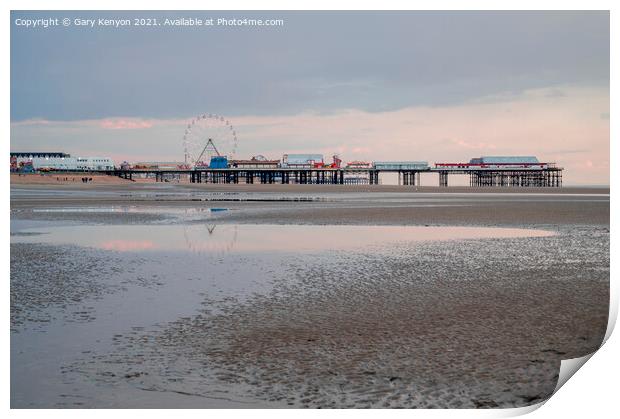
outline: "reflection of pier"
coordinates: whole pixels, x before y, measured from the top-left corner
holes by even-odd
[[[420,174],[425,173],[436,173],[439,177],[439,186],[448,186],[448,175],[468,175],[470,179],[470,186],[477,187],[495,186],[500,187],[560,187],[562,183],[562,168],[549,165],[544,167],[487,168],[478,166],[466,167],[438,167],[414,170],[363,168],[309,168],[305,169],[295,168],[276,168],[254,169],[231,168],[221,169],[143,169],[119,169],[101,172],[131,180],[135,176],[153,176],[157,182],[163,182],[168,179],[185,177],[191,183],[232,184],[310,184],[357,185],[361,184],[376,185],[381,184],[380,173],[397,173],[400,184],[407,186],[420,186]]]

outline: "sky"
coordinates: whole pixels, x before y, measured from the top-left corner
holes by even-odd
[[[11,12],[11,151],[47,150],[112,157],[117,161],[183,160],[183,137],[187,123],[199,113],[224,115],[237,133],[237,158],[247,158],[259,154],[278,159],[285,153],[339,153],[345,162],[389,160],[464,161],[483,155],[534,155],[565,167],[565,184],[609,184],[609,14],[605,12],[352,12]],[[283,26],[143,27],[76,27],[75,19],[147,19],[214,18],[283,19]],[[69,27],[27,28],[16,24],[18,19],[51,18],[70,18]]]

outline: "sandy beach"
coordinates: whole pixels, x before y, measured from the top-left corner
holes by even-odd
[[[330,407],[481,408],[526,406],[546,399],[555,388],[560,360],[586,355],[600,346],[607,324],[609,297],[609,190],[600,188],[519,189],[488,189],[379,186],[126,184],[38,185],[11,183],[11,232],[12,407],[216,407]],[[450,228],[520,228],[515,237],[456,239],[402,239],[349,248],[330,238],[338,228],[365,229],[375,226],[429,229]],[[71,338],[93,343],[45,364],[52,385],[40,390],[39,398],[27,392],[28,362],[35,354],[21,353],[27,343],[55,336],[71,349]],[[318,251],[301,251],[294,240],[286,241],[281,251],[247,251],[253,229],[283,231],[321,243]],[[138,314],[123,305],[149,295],[158,306]],[[87,240],[105,234],[105,246]],[[96,340],[86,328],[103,331]],[[528,231],[545,232],[534,237]]]
[[[43,185],[47,186],[54,185],[58,185],[90,187],[94,185],[117,185],[130,183],[130,181],[119,177],[98,174],[86,173],[87,172],[74,174],[62,173],[57,174],[53,173],[46,173],[18,174],[12,173],[10,176],[10,181],[12,185]],[[89,178],[88,184],[83,183],[83,178]]]

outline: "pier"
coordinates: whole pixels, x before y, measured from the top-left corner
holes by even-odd
[[[534,156],[485,156],[473,158],[466,162],[436,162],[431,165],[426,161],[415,160],[403,161],[374,161],[370,162],[354,160],[345,164],[338,155],[333,155],[332,162],[325,162],[322,154],[284,154],[282,159],[268,159],[261,155],[243,160],[230,159],[220,153],[209,139],[214,154],[207,161],[189,162],[139,162],[132,164],[125,162],[118,166],[108,157],[82,157],[74,158],[67,154],[55,152],[11,152],[11,172],[26,173],[71,173],[82,172],[104,174],[130,180],[137,178],[148,178],[160,182],[175,180],[201,184],[290,184],[337,185],[381,185],[383,174],[395,174],[399,185],[416,187],[421,185],[421,174],[437,174],[439,187],[449,187],[449,180],[455,176],[468,176],[470,187],[537,187],[556,188],[562,186],[563,168],[551,162],[540,161]]]
[[[156,182],[163,182],[170,179],[184,177],[191,183],[231,184],[306,184],[361,185],[381,185],[380,174],[385,173],[396,173],[398,177],[398,184],[406,186],[420,186],[420,174],[425,173],[434,173],[438,175],[439,186],[448,187],[450,175],[468,175],[471,187],[562,187],[562,167],[548,166],[543,168],[513,168],[445,167],[436,167],[419,170],[381,169],[371,168],[279,168],[247,169],[243,168],[199,169],[120,169],[101,171],[94,171],[131,180],[136,176],[146,176],[155,178]]]

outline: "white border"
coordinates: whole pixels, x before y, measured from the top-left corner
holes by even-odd
[[[618,9],[614,2],[598,0],[584,1],[501,1],[478,0],[470,1],[446,0],[409,2],[390,0],[372,1],[364,0],[354,1],[302,0],[298,1],[270,0],[260,2],[260,9],[255,1],[246,0],[218,1],[200,1],[178,0],[174,2],[155,0],[145,4],[127,0],[92,1],[86,2],[73,0],[57,1],[52,4],[48,1],[7,0],[0,7],[4,8],[1,49],[3,57],[9,57],[10,37],[9,10],[221,10],[487,10],[611,10],[611,75],[617,73],[618,67],[616,16]],[[615,400],[618,396],[614,385],[618,377],[618,354],[620,346],[616,333],[568,383],[540,409],[536,410],[531,416],[540,418],[557,417],[610,416],[610,412],[617,411]],[[36,411],[14,410],[9,412],[12,416],[25,417],[44,415],[48,417],[80,417],[86,414],[95,417],[107,417],[111,414],[130,417],[158,417],[168,415],[168,411],[149,411],[145,410],[117,411],[96,410],[90,411],[42,410]],[[10,82],[9,67],[4,59],[4,65],[0,66],[4,93],[1,107],[4,118],[3,132],[5,155],[9,153],[10,123],[9,96]],[[508,411],[427,411],[416,413],[424,417],[496,417],[512,413]],[[362,411],[324,411],[320,413],[328,416],[413,415],[411,411],[386,411],[382,410]],[[3,313],[8,317],[9,307],[9,246],[6,240],[2,245],[5,277],[2,298]],[[316,415],[318,411],[304,410],[296,411],[284,410],[280,411],[246,411],[247,415],[263,417],[283,417],[292,414],[303,416]],[[174,415],[202,417],[206,415],[232,417],[245,413],[241,411],[211,411],[169,411]],[[614,104],[616,85],[611,79],[611,139],[617,133],[618,109]],[[8,171],[0,171],[5,190],[2,200],[5,216],[9,217],[10,195]],[[619,147],[611,141],[611,181],[612,189],[618,179],[618,170],[614,163]],[[617,317],[618,297],[614,279],[616,270],[613,257],[611,267],[613,318]],[[9,374],[5,372],[2,384],[2,393],[5,409],[9,408]],[[7,326],[2,352],[6,371],[10,369],[9,356],[9,339]],[[5,240],[9,237],[9,225],[6,221],[1,227]],[[617,206],[612,199],[611,206],[612,215],[617,213]],[[611,229],[615,232],[615,217],[611,217]],[[612,237],[612,255],[617,247]]]

